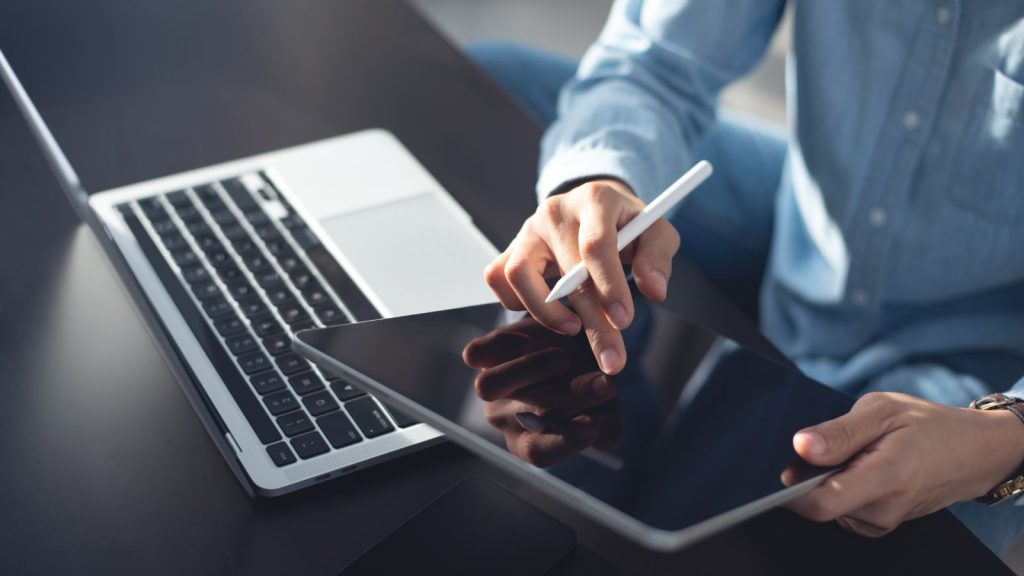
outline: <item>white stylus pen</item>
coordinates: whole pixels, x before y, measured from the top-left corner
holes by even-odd
[[[709,162],[701,160],[662,193],[622,228],[618,232],[617,251],[621,251],[677,204],[685,198],[712,174],[713,168]],[[590,275],[584,263],[580,262],[575,266],[555,284],[545,302],[550,303],[567,296],[589,279]]]

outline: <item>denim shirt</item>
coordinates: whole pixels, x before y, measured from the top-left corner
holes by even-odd
[[[789,149],[777,200],[774,236],[761,301],[761,324],[767,335],[809,375],[849,393],[862,393],[869,382],[891,375],[928,380],[935,367],[925,363],[914,373],[916,360],[992,350],[1024,359],[1024,2],[1013,0],[854,0],[844,2],[799,0],[794,2],[794,41],[787,65]],[[763,55],[785,8],[785,0],[617,0],[601,37],[585,56],[576,77],[562,92],[559,118],[544,138],[538,193],[543,197],[567,182],[596,175],[619,177],[648,202],[694,161],[692,149],[714,120],[719,90],[752,69]],[[1006,382],[983,382],[982,393],[1012,386],[1023,375],[1017,372]],[[978,390],[969,390],[953,401],[968,401]]]

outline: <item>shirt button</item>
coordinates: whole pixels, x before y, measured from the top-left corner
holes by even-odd
[[[868,215],[869,221],[874,227],[879,228],[885,225],[887,218],[887,213],[884,209],[876,207],[870,210]]]
[[[902,120],[904,127],[909,131],[913,131],[919,126],[920,120],[919,114],[913,110],[909,110],[904,113]]]
[[[863,290],[858,289],[852,292],[851,297],[851,301],[855,304],[859,306],[865,306],[868,302],[868,294]]]
[[[936,11],[935,16],[937,23],[941,26],[946,26],[950,22],[952,15],[951,10],[946,6],[940,6]]]

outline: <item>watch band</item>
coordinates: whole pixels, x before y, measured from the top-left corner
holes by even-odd
[[[1024,399],[1002,394],[990,394],[972,401],[969,408],[981,410],[1009,410],[1024,424]],[[996,485],[984,495],[975,500],[988,505],[994,505],[1011,497],[1024,493],[1024,462],[1011,479]]]

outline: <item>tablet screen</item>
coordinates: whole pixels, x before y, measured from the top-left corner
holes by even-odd
[[[846,413],[853,401],[791,369],[700,328],[668,310],[637,299],[635,320],[624,335],[628,359],[624,371],[611,378],[601,376],[585,336],[567,337],[548,330],[524,313],[511,313],[496,305],[485,305],[304,332],[299,337],[322,367],[329,358],[387,389],[383,396],[397,395],[428,411],[429,420],[441,419],[511,455],[521,464],[536,468],[575,487],[648,526],[668,531],[681,530],[783,490],[782,473],[800,462],[792,447],[792,435],[799,429]]]

